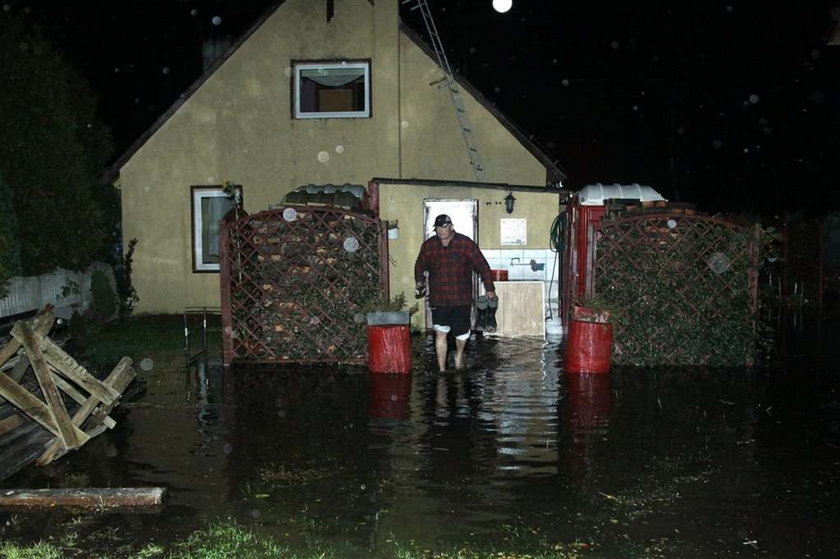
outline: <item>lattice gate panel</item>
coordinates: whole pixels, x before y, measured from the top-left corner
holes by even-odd
[[[380,220],[338,208],[289,207],[263,212],[224,223],[221,236],[222,300],[224,361],[277,362],[360,362],[366,360],[366,306],[387,291],[385,230]]]
[[[660,365],[664,364],[732,366],[752,363],[755,335],[757,235],[753,229],[710,217],[670,214],[642,214],[603,221],[597,240],[594,276],[596,292],[627,313],[615,328],[614,363],[633,365]]]

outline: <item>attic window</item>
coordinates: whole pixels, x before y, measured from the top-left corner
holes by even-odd
[[[314,118],[370,118],[370,62],[333,62],[331,63],[295,63],[294,68],[294,117],[299,119]]]

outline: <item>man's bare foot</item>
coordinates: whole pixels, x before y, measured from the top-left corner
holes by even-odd
[[[456,357],[455,362],[455,369],[457,370],[461,370],[464,368],[463,357],[462,355],[460,359]]]

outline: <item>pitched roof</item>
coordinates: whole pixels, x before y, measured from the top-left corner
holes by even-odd
[[[108,183],[113,182],[119,175],[120,170],[133,156],[177,111],[263,24],[280,7],[281,1],[265,10],[246,31],[193,82],[164,113],[159,116],[155,121],[103,174],[103,182]],[[537,145],[532,135],[528,135],[464,78],[456,73],[452,75],[463,89],[468,92],[484,107],[533,155],[547,168],[547,183],[554,184],[566,180],[566,174],[558,162]],[[432,59],[436,61],[436,56],[433,51],[422,39],[420,35],[400,21],[400,30]]]

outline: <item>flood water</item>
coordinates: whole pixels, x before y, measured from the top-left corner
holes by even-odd
[[[409,375],[371,374],[361,367],[237,368],[225,371],[214,358],[185,368],[182,360],[162,363],[143,375],[146,388],[114,411],[117,427],[45,469],[29,469],[2,483],[4,487],[88,486],[93,487],[167,487],[169,497],[163,509],[150,513],[0,513],[6,537],[48,538],[72,527],[92,550],[153,540],[165,545],[219,518],[228,518],[301,547],[312,541],[338,546],[350,557],[394,557],[394,543],[414,542],[425,550],[496,549],[524,552],[530,547],[580,552],[585,557],[836,557],[840,551],[840,349],[830,338],[835,322],[797,323],[787,317],[777,365],[766,369],[616,369],[605,375],[564,374],[561,342],[530,339],[475,339],[468,344],[468,370],[446,374],[434,373],[431,337],[413,336],[414,371]]]

